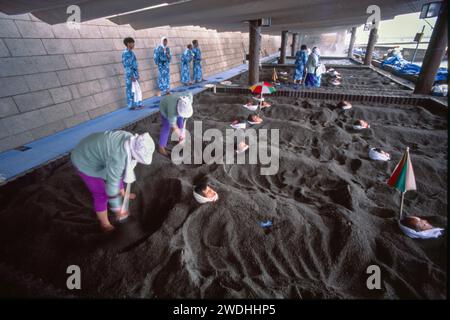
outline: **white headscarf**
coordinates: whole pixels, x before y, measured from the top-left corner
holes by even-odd
[[[177,104],[177,112],[179,116],[185,118],[189,118],[192,116],[193,112],[192,102],[190,98],[187,96],[182,96],[178,99]]]
[[[166,46],[164,44],[164,39],[169,39],[165,36],[161,37],[160,45],[164,48],[166,48]]]
[[[124,182],[129,184],[133,183],[136,179],[134,172],[134,168],[135,168],[138,162],[144,164],[149,165],[152,161],[152,156],[155,149],[155,145],[149,133],[145,133],[140,135],[136,134],[129,139],[125,141],[125,149],[127,153],[127,161],[124,178]]]

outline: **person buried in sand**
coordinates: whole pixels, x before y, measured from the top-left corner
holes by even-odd
[[[108,218],[108,202],[111,209],[116,215],[117,220],[121,221],[128,217],[128,212],[122,212],[122,198],[125,194],[123,182],[130,184],[135,181],[134,168],[138,162],[147,165],[152,163],[152,157],[155,147],[153,140],[148,133],[139,135],[130,133],[125,131],[107,131],[92,134],[83,139],[74,149],[71,154],[71,160],[81,178],[84,182],[91,193],[93,198],[94,206],[100,225],[103,231],[110,231],[114,229]],[[130,193],[130,199],[134,199],[135,195]]]
[[[368,122],[364,120],[358,119],[360,120],[356,120],[353,124],[353,129],[356,130],[360,130],[370,128],[370,126]]]
[[[261,119],[258,115],[254,114],[252,114],[248,116],[247,120],[249,123],[250,124],[259,124],[263,122],[262,117]]]
[[[384,161],[388,161],[392,158],[390,158],[390,154],[386,152],[379,148],[370,148],[369,153],[369,158],[372,160]]]
[[[158,152],[167,157],[168,155],[166,148],[171,129],[178,135],[180,144],[184,141],[185,129],[185,119],[190,118],[193,113],[193,106],[192,108],[193,97],[192,93],[186,92],[182,92],[164,96],[160,103],[161,124],[162,124],[160,135]]]
[[[352,108],[352,104],[350,102],[343,100],[341,101],[337,104],[337,107],[343,109],[343,110],[347,110]]]
[[[433,229],[433,227],[427,220],[414,216],[408,216],[403,219],[402,219],[401,223],[405,226],[414,230],[418,232],[429,230]]]
[[[218,199],[218,195],[216,191],[215,191],[209,186],[207,178],[203,178],[195,185],[193,193],[195,199],[198,203],[202,204],[210,202],[216,202]]]

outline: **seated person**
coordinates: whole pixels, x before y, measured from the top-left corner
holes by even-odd
[[[218,200],[218,194],[210,187],[208,183],[208,179],[204,178],[203,178],[195,185],[193,193],[194,197],[198,203],[203,204],[209,202],[214,202]]]
[[[351,109],[352,107],[351,103],[347,101],[343,100],[341,101],[337,104],[337,107],[342,109],[345,110]]]
[[[403,225],[418,232],[433,229],[433,227],[427,220],[414,216],[406,216],[408,217],[403,218],[401,222]]]
[[[379,148],[371,148],[369,151],[369,158],[373,160],[386,161],[390,160],[390,154],[384,151]]]
[[[261,119],[258,115],[254,114],[252,114],[248,116],[247,121],[251,124],[259,124],[263,122],[262,117]]]
[[[356,120],[353,124],[353,129],[356,130],[360,130],[370,128],[370,126],[367,121],[366,121],[359,119],[360,120]]]
[[[246,141],[241,141],[236,147],[236,153],[240,154],[241,153],[245,152],[249,147],[245,142]]]

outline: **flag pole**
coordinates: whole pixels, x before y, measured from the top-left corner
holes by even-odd
[[[403,209],[404,197],[405,192],[402,192],[401,195],[401,202],[400,206],[399,221],[403,220],[402,219],[402,213]]]

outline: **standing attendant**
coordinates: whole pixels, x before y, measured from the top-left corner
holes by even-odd
[[[157,83],[159,88],[162,95],[168,94],[170,89],[170,66],[171,56],[170,49],[167,44],[168,44],[167,37],[161,37],[161,44],[155,48],[154,53],[154,62],[158,67],[159,75]]]
[[[193,59],[192,45],[188,43],[187,48],[184,52],[181,57],[181,81],[184,85],[188,85],[191,84],[190,69],[190,63]]]
[[[294,83],[299,83],[300,85],[303,81],[305,68],[308,58],[307,46],[302,44],[301,49],[302,50],[297,51],[295,58],[296,58],[295,63],[296,68],[295,70],[294,79]]]
[[[320,87],[321,77],[321,73],[318,72],[319,67],[321,66],[320,59],[320,50],[316,47],[312,48],[312,52],[309,56],[306,65],[307,73],[305,81],[305,86],[310,87]]]
[[[133,84],[136,85],[139,78],[138,66],[136,57],[133,51],[135,43],[134,39],[130,37],[126,37],[123,42],[126,47],[122,54],[122,62],[125,72],[125,84],[127,100],[127,105],[130,110],[134,110],[142,108],[142,96],[135,96],[135,92],[133,92]]]
[[[203,81],[202,71],[202,67],[201,64],[202,58],[201,51],[198,45],[198,41],[196,40],[192,40],[193,47],[192,51],[194,55],[193,60],[194,58],[193,67],[193,78],[195,82],[199,82]]]

